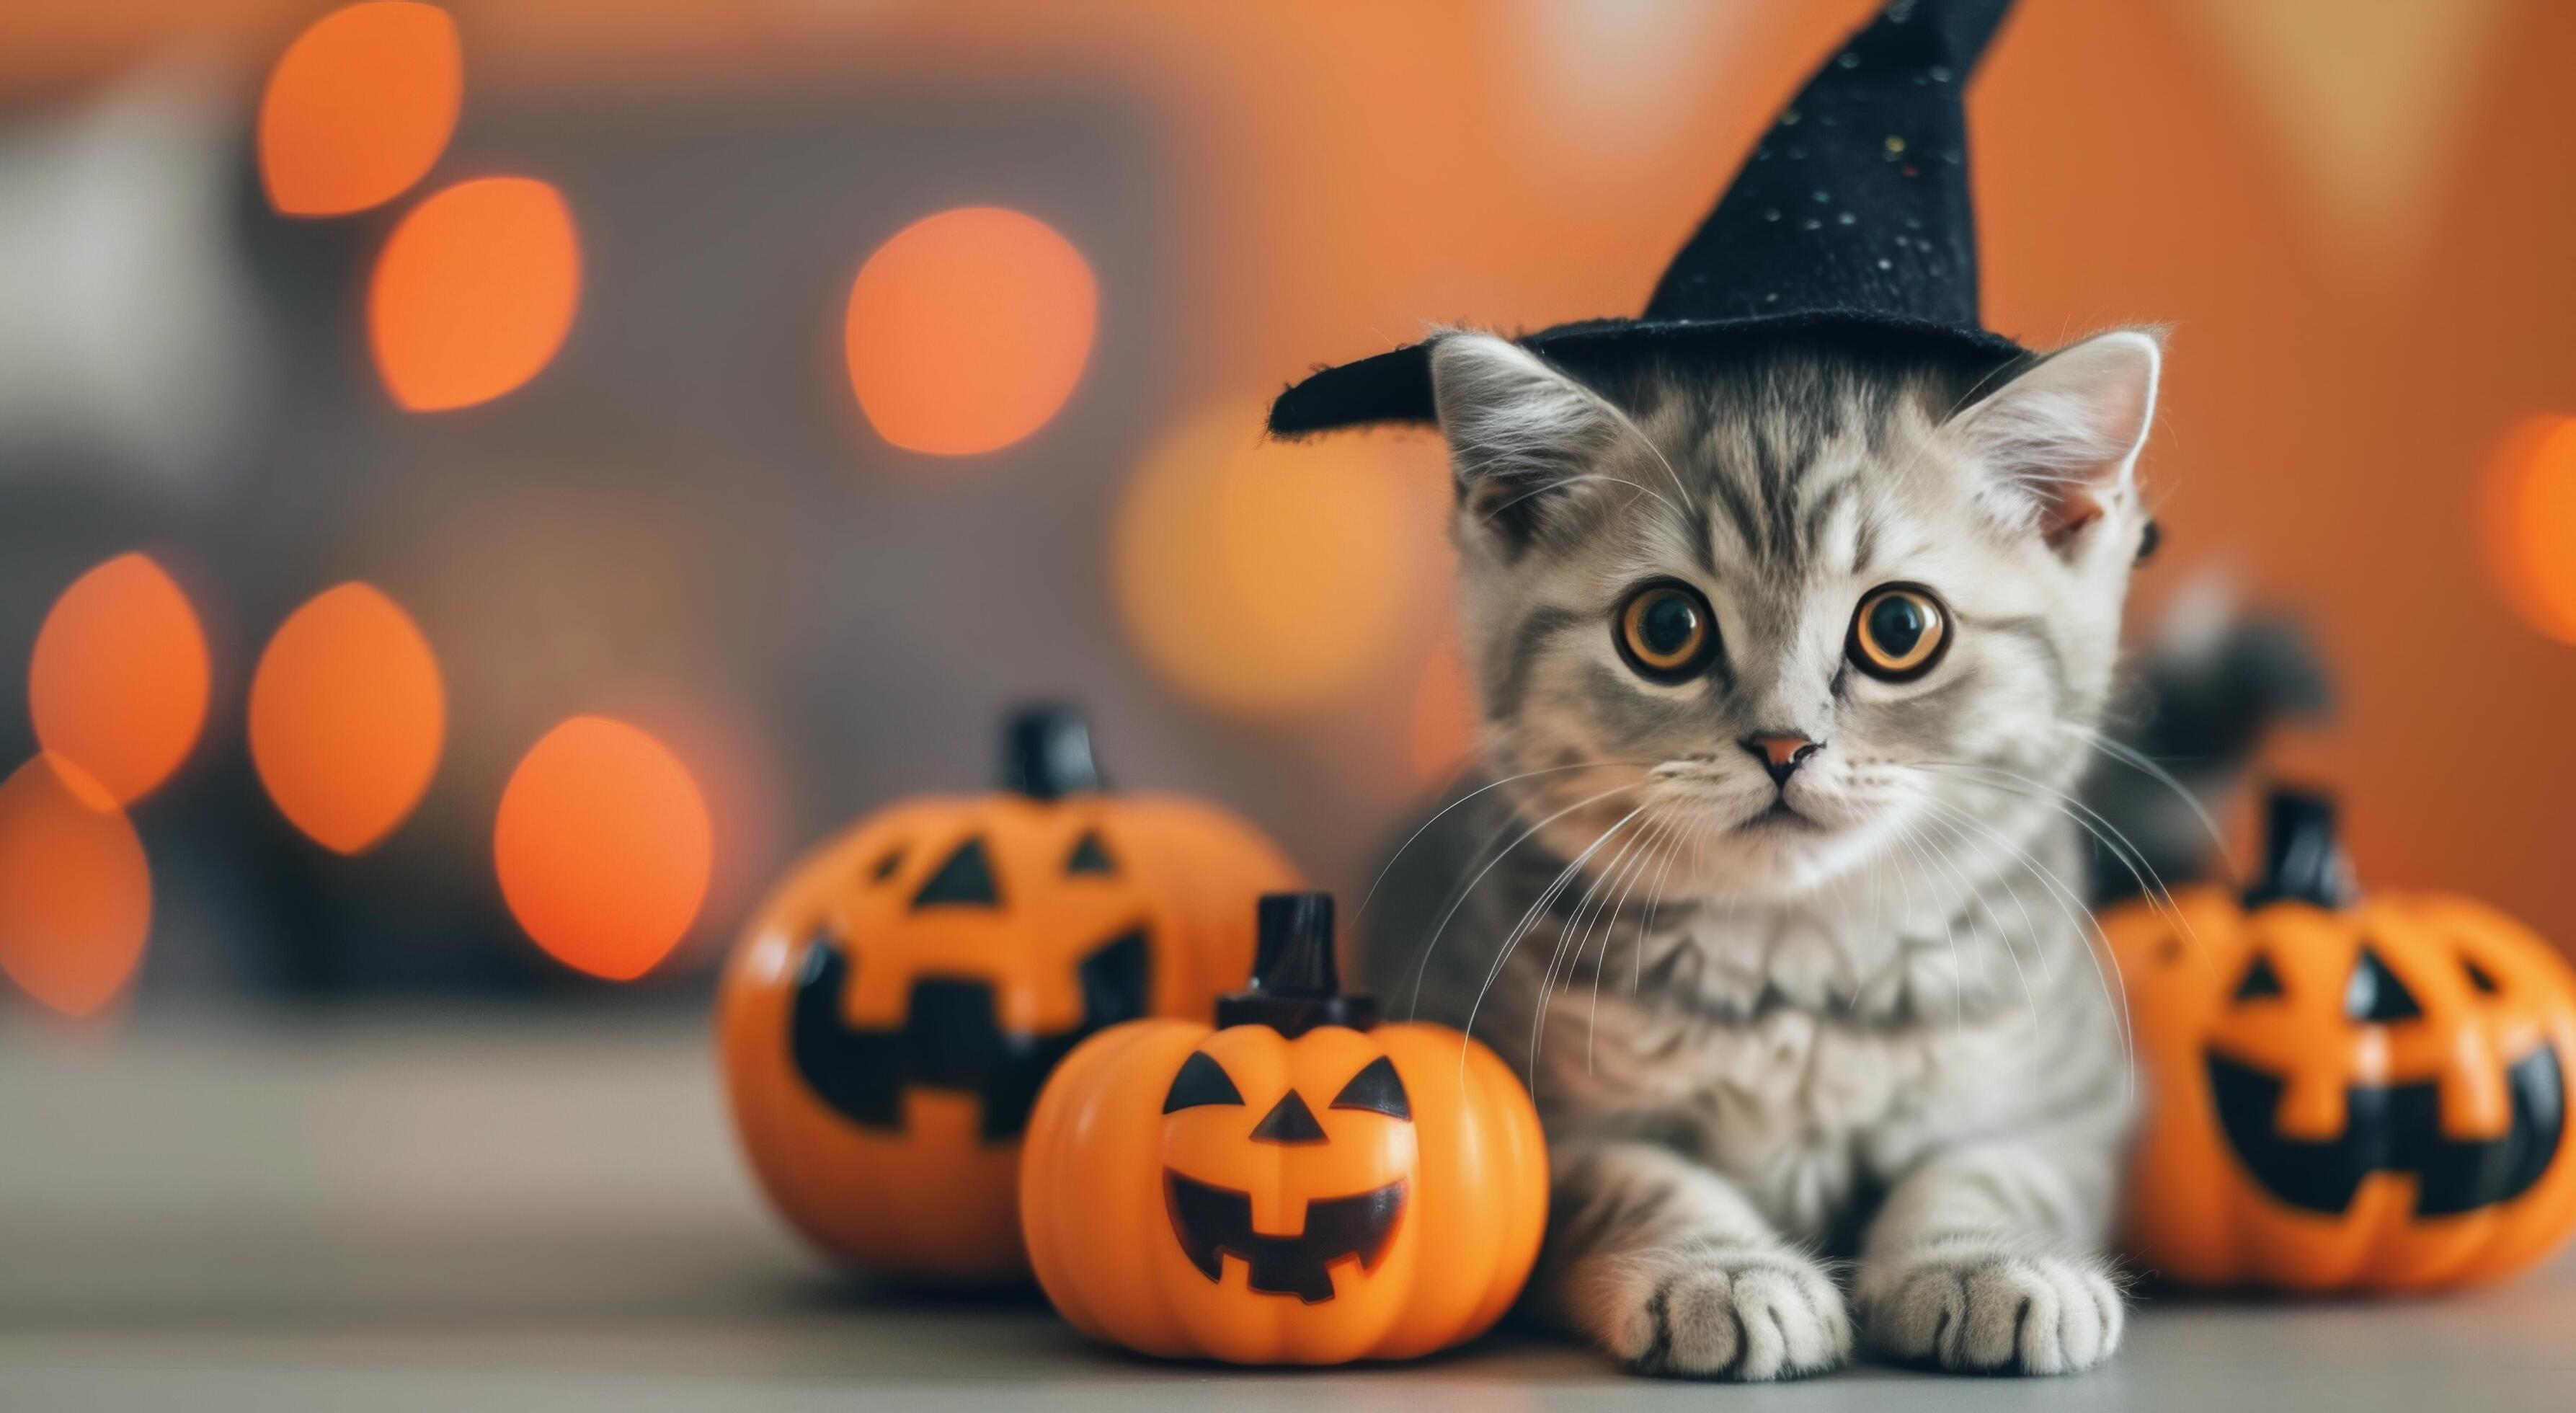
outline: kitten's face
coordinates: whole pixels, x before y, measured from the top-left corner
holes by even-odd
[[[1547,839],[1569,858],[1639,811],[1591,867],[1643,849],[1673,858],[1671,885],[1724,894],[1793,897],[1880,863],[1941,893],[1937,844],[1973,840],[2010,795],[2068,788],[2109,686],[2127,577],[2146,526],[2129,469],[2151,412],[2157,353],[2145,336],[2115,333],[2043,362],[1997,389],[1965,375],[1861,365],[1807,349],[1724,366],[1645,374],[1598,394],[1495,339],[1455,334],[1435,348],[1435,380],[1462,485],[1458,521],[1469,641],[1483,698],[1488,761],[1498,778],[1545,770],[1508,787]]]

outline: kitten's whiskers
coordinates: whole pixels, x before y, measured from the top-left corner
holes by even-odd
[[[2213,846],[2212,856],[2227,873],[2231,882],[2242,885],[2226,852],[2226,842],[2219,827],[2199,798],[2166,768],[2135,748],[2108,735],[2098,728],[2060,719],[2052,724],[2118,763],[2129,766],[2170,790],[2189,808]]]
[[[1479,787],[1445,806],[1433,814],[1414,830],[1381,867],[1352,917],[1354,924],[1362,916],[1391,872],[1406,852],[1448,814],[1489,791],[1520,781],[1537,777],[1580,770],[1645,766],[1644,762],[1616,761],[1588,761],[1533,770],[1503,777]],[[1509,829],[1508,825],[1494,837]]]
[[[2121,973],[2116,955],[2110,955],[2107,970],[2104,959],[2109,949],[2099,944],[2100,926],[2082,899],[2054,870],[1975,815],[1925,794],[1920,803],[1957,823],[1984,833],[2017,861],[2027,874],[2042,884],[2075,930],[2097,975],[2097,983],[2115,1010],[2115,1026],[2124,1052],[2126,1101],[2134,1102],[2137,1082],[2134,1024],[2124,983],[2113,979]],[[2055,983],[2043,973],[2044,982]]]
[[[1559,964],[1565,961],[1567,948],[1577,926],[1585,922],[1586,913],[1597,896],[1607,899],[1606,887],[1614,884],[1624,864],[1640,843],[1652,835],[1662,818],[1660,811],[1650,811],[1638,829],[1627,837],[1602,870],[1588,875],[1583,893],[1561,927],[1558,938],[1551,948],[1540,981],[1532,1018],[1531,1063],[1534,1074],[1543,1040],[1542,1028]],[[1588,924],[1583,939],[1588,943]],[[1574,954],[1579,961],[1579,946]]]
[[[1451,903],[1425,944],[1419,959],[1408,1005],[1408,1018],[1418,1014],[1421,990],[1431,954],[1449,924],[1474,891],[1511,852],[1551,824],[1574,812],[1649,783],[1640,781],[1618,786],[1578,801],[1541,819],[1527,828],[1484,866]]]
[[[1540,916],[1589,859],[1651,806],[1641,805],[1621,816],[1560,871],[1511,931],[1499,949],[1468,1010],[1462,1027],[1461,1066],[1462,1083],[1467,1055],[1466,1040],[1473,1035],[1474,1022],[1496,979]],[[1528,1079],[1534,1091],[1538,1084],[1534,1066]]]

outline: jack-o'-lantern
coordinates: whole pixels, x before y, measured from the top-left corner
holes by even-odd
[[[1015,1188],[1024,1124],[1045,1076],[1079,1041],[1112,1024],[1151,1015],[1202,1014],[1252,957],[1251,900],[1296,878],[1274,846],[1235,817],[1187,799],[1104,794],[1080,717],[1050,708],[1017,716],[1006,734],[1004,791],[992,796],[906,800],[853,827],[800,860],[754,914],[729,964],[719,999],[719,1055],[737,1131],[766,1194],[794,1227],[832,1255],[880,1274],[966,1284],[1025,1279]]]
[[[2148,1107],[2131,1168],[2126,1228],[2133,1255],[2161,1276],[2186,1284],[2309,1290],[2416,1290],[2493,1278],[2527,1266],[2554,1248],[2576,1222],[2576,1161],[2567,1132],[2567,1067],[2576,1060],[2576,974],[2544,942],[2493,910],[2460,897],[2383,895],[2350,902],[2328,801],[2284,791],[2272,797],[2266,870],[2243,900],[2206,886],[2176,891],[2170,907],[2137,901],[2104,918],[2104,929],[2128,985]]]
[[[1320,893],[1264,897],[1254,986],[1219,1003],[1216,1025],[1155,1019],[1117,1027],[1077,1048],[1049,1082],[1033,1117],[1021,1192],[1023,1223],[1038,1280],[1063,1317],[1087,1335],[1156,1356],[1306,1364],[1414,1357],[1456,1344],[1487,1330],[1519,1294],[1535,1260],[1545,1219],[1547,1175],[1543,1140],[1528,1094],[1496,1055],[1458,1032],[1425,1024],[1378,1024],[1373,1001],[1338,990],[1333,962],[1331,897]]]

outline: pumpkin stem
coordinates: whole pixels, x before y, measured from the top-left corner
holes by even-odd
[[[1367,1030],[1377,1023],[1377,1009],[1374,997],[1344,993],[1340,988],[1335,950],[1335,908],[1330,892],[1311,891],[1266,893],[1258,901],[1256,962],[1248,987],[1218,1000],[1215,1023],[1221,1028],[1247,1024],[1264,1024],[1292,1039],[1322,1025]]]
[[[1001,780],[1004,788],[1041,801],[1052,801],[1070,794],[1101,791],[1107,788],[1094,758],[1087,723],[1080,710],[1067,703],[1041,703],[1017,709],[1007,718],[1003,736]]]
[[[2275,786],[2268,795],[2264,866],[2245,894],[2245,905],[2251,907],[2284,900],[2304,902],[2328,910],[2348,904],[2353,891],[2349,868],[2338,843],[2334,800],[2322,792]]]

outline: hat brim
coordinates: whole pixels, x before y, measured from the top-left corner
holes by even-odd
[[[1718,352],[1745,340],[1781,334],[1814,333],[1852,339],[1857,346],[1889,355],[1954,356],[2007,359],[2029,352],[2015,341],[1987,330],[1853,311],[1813,310],[1726,319],[1607,319],[1568,323],[1513,339],[1543,357],[1584,365],[1619,359]],[[1317,371],[1279,394],[1267,419],[1270,434],[1281,439],[1381,423],[1429,424],[1437,421],[1428,355],[1435,338]]]

